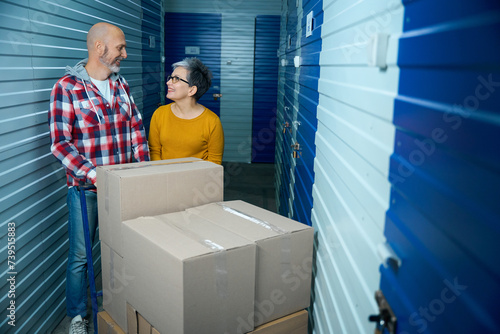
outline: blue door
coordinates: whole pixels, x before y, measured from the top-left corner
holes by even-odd
[[[394,123],[396,127],[395,145],[390,166],[391,204],[386,216],[385,237],[398,260],[381,267],[381,290],[397,318],[397,333],[500,333],[500,259],[500,131],[500,2],[484,0],[458,2],[449,0],[405,1],[404,31],[399,44],[398,64],[401,70],[399,92],[395,104]]]
[[[316,154],[315,138],[317,129],[317,109],[319,101],[318,84],[320,73],[320,53],[322,48],[321,31],[321,26],[323,23],[322,1],[312,2],[314,1],[304,2],[303,13],[315,13],[313,29],[310,36],[306,36],[306,20],[304,17],[300,23],[302,30],[300,42],[301,47],[300,54],[300,89],[298,97],[299,107],[295,122],[291,128],[295,130],[294,149],[295,153],[291,153],[296,157],[294,196],[293,209],[294,214],[293,218],[307,225],[311,225],[311,213],[313,206],[314,161]]]
[[[187,57],[198,57],[212,72],[213,76],[211,88],[204,94],[198,102],[220,116],[220,99],[216,96],[220,94],[221,68],[221,14],[215,14],[173,13],[165,13],[165,71],[168,76],[172,71],[171,65]]]
[[[295,179],[294,175],[296,159],[293,152],[294,142],[297,125],[297,120],[298,101],[296,93],[299,89],[299,84],[296,79],[298,70],[294,66],[293,60],[300,48],[296,47],[298,38],[301,38],[297,34],[297,9],[295,2],[287,1],[284,2],[285,22],[282,26],[284,33],[287,37],[285,43],[281,39],[280,52],[280,76],[278,104],[281,111],[278,119],[279,123],[277,129],[278,143],[279,147],[276,152],[277,178],[277,184],[279,197],[277,202],[278,206],[277,208],[279,213],[284,216],[293,217],[293,199]]]
[[[311,225],[311,211],[313,206],[312,191],[314,180],[314,159],[316,155],[315,138],[317,127],[317,108],[319,100],[318,83],[320,72],[319,60],[321,49],[321,25],[323,20],[322,1],[315,2],[309,1],[304,3],[302,8],[296,8],[296,1],[287,1],[284,11],[287,16],[285,20],[285,45],[281,46],[282,55],[281,72],[282,88],[280,96],[282,112],[278,119],[282,124],[278,124],[279,148],[276,155],[279,174],[279,213],[288,216],[305,224]],[[311,12],[315,13],[315,23],[311,35],[306,36],[306,18],[299,19],[298,12],[307,13]]]
[[[275,154],[276,119],[278,84],[278,72],[279,60],[275,52],[279,48],[280,26],[280,16],[266,15],[256,16],[255,25],[254,87],[252,127],[252,162],[273,163]]]

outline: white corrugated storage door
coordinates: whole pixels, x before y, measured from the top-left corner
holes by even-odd
[[[221,92],[222,96],[220,105],[221,111],[221,120],[224,130],[225,140],[224,161],[243,162],[251,163],[253,102],[253,88],[255,24],[255,16],[226,14],[222,16],[221,29]]]
[[[316,246],[317,253],[314,313],[315,333],[373,333],[374,327],[367,319],[369,314],[378,312],[373,293],[378,287],[380,278],[377,248],[384,240],[383,231],[386,211],[389,207],[390,187],[388,179],[389,161],[393,148],[395,130],[392,121],[394,101],[398,88],[399,70],[396,63],[399,37],[401,33],[404,13],[401,3],[396,6],[390,1],[366,1],[354,3],[347,1],[323,1],[324,17],[322,32],[321,72],[319,86],[318,129],[316,135],[315,183],[313,189],[313,204],[312,221],[318,235]],[[387,59],[388,65],[387,70],[368,66],[369,40],[376,33],[390,34]]]

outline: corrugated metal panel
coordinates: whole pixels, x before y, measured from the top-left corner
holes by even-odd
[[[261,15],[280,15],[281,4],[279,0],[254,0],[250,1],[238,0],[215,0],[211,1],[201,0],[170,0],[166,2],[166,12],[191,13],[205,13],[228,14],[234,15],[245,14],[252,16]]]
[[[496,1],[480,1],[462,2],[458,7],[454,1],[430,1],[406,2],[404,31],[400,43],[398,61],[401,71],[399,91],[394,110],[394,123],[397,129],[394,153],[391,158],[390,177],[392,184],[391,205],[387,215],[385,234],[389,243],[403,262],[397,272],[382,266],[381,287],[398,319],[398,328],[405,332],[434,333],[500,333],[500,313],[497,302],[500,291],[499,233],[500,211],[500,145],[500,95],[497,90],[500,85],[500,3]]]
[[[280,123],[281,135],[277,137],[277,161],[277,169],[281,179],[279,187],[276,188],[278,193],[277,209],[279,213],[290,218],[293,217],[293,209],[296,159],[293,158],[293,154],[292,145],[296,142],[295,139],[297,131],[297,114],[299,107],[298,97],[299,93],[299,76],[300,70],[294,67],[294,56],[300,56],[300,33],[296,33],[300,29],[298,15],[302,15],[302,10],[299,11],[296,1],[289,0],[283,3],[282,26],[281,24],[282,33],[280,37],[280,49],[279,53],[280,59],[280,81],[278,93],[278,120]]]
[[[299,108],[297,113],[295,143],[300,144],[299,158],[296,159],[294,197],[294,218],[304,224],[311,225],[311,211],[313,206],[312,193],[312,189],[314,181],[314,159],[316,155],[315,139],[315,135],[317,128],[317,108],[319,99],[318,84],[320,73],[319,61],[321,48],[321,27],[323,23],[323,19],[322,2],[311,0],[304,3],[302,7],[302,19],[299,21],[301,29],[300,69],[299,76],[300,92],[298,98]],[[311,36],[306,37],[307,14],[312,13],[314,20],[314,26]]]
[[[399,71],[396,63],[398,38],[402,31],[403,9],[400,3],[397,8],[391,1],[369,1],[357,2],[324,0],[323,4],[324,22],[321,29],[322,49],[320,60],[321,70],[319,86],[318,129],[316,133],[316,158],[314,164],[315,180],[313,190],[314,207],[312,213],[312,222],[318,234],[316,245],[316,261],[314,295],[314,333],[372,333],[375,327],[367,321],[369,315],[377,311],[373,295],[378,288],[380,261],[376,253],[377,246],[384,241],[383,232],[385,213],[389,205],[390,185],[388,181],[389,159],[393,147],[395,130],[392,121],[393,106],[398,87]],[[371,35],[378,32],[390,34],[388,53],[388,69],[381,71],[378,67],[367,67],[367,45]]]
[[[221,120],[224,131],[225,140],[224,161],[243,162],[251,163],[252,135],[253,84],[255,33],[255,18],[251,16],[228,15],[224,14],[222,20],[221,78]]]
[[[141,2],[120,0],[103,3],[99,1],[90,1],[84,4],[71,1],[3,1],[0,5],[0,58],[2,62],[0,81],[0,188],[0,246],[2,275],[0,307],[5,310],[13,298],[8,297],[9,286],[5,278],[8,271],[7,242],[9,222],[16,223],[15,285],[16,327],[9,326],[5,316],[0,325],[0,333],[15,333],[50,332],[65,315],[65,274],[68,246],[65,174],[59,162],[51,155],[47,121],[47,113],[50,91],[56,80],[62,76],[66,65],[73,65],[86,56],[86,33],[91,25],[99,21],[108,21],[121,27],[126,34],[129,57],[122,65],[122,72],[129,82],[139,109],[143,106],[142,82],[143,78],[142,64],[143,56]],[[95,261],[99,264],[99,243],[94,247]],[[157,7],[158,2],[148,1],[150,5]]]
[[[316,155],[315,140],[315,134],[317,126],[317,110],[319,95],[317,90],[319,75],[319,56],[321,48],[321,27],[323,20],[322,1],[287,1],[283,3],[281,25],[280,48],[280,78],[278,94],[277,136],[276,151],[276,176],[277,204],[279,212],[283,215],[291,217],[303,223],[311,225],[312,191],[314,179],[313,162]],[[312,11],[314,18],[313,34],[306,37],[306,15]],[[314,328],[316,311],[311,303],[310,312],[310,331]],[[294,149],[291,147],[298,143],[300,147],[294,158]],[[295,58],[299,59],[300,67],[294,64]],[[315,300],[313,288],[312,300]]]
[[[319,54],[321,49],[322,1],[314,1],[301,2],[294,1],[287,1],[283,6],[280,58],[280,79],[282,83],[279,90],[279,100],[284,102],[278,104],[278,128],[280,132],[277,138],[277,169],[281,179],[278,189],[279,195],[278,209],[281,214],[286,215],[306,224],[311,225],[312,193],[312,187],[314,180],[313,162],[315,155],[315,148],[314,139],[317,126],[316,113],[319,95],[317,91],[319,75]],[[313,13],[315,23],[312,36],[306,37],[306,14]],[[294,158],[294,148],[291,148],[296,144],[300,145]],[[300,67],[293,63],[296,58],[300,59]]]
[[[254,74],[254,84],[253,91],[254,95],[253,106],[252,145],[252,162],[260,162],[273,163],[275,154],[276,121],[278,76],[279,60],[277,53],[279,45],[280,29],[280,16],[257,16],[255,22],[255,51]]]
[[[160,61],[164,48],[163,22],[164,14],[161,1],[142,1],[142,22],[141,26],[142,36],[142,66],[143,74],[142,79],[143,83],[142,86],[144,103],[141,111],[143,116],[143,121],[148,134],[150,121],[153,113],[165,100],[166,90],[165,92],[164,67]]]
[[[285,157],[286,155],[284,142],[288,129],[285,125],[285,104],[284,100],[285,90],[285,76],[283,54],[284,56],[287,46],[287,32],[288,10],[288,2],[283,2],[280,23],[280,42],[278,54],[279,54],[280,60],[278,75],[278,94],[277,109],[276,132],[275,155],[275,179],[276,199],[277,211],[281,214],[286,216],[288,213],[288,207],[285,208],[286,204],[285,198],[288,198],[288,194],[285,193],[285,183],[286,185],[285,176],[289,173],[285,168]]]
[[[165,62],[165,70],[166,76],[172,72],[172,64],[185,58],[195,56],[201,60],[211,70],[213,75],[212,84],[210,88],[201,98],[198,102],[219,115],[220,113],[220,100],[215,101],[212,96],[216,93],[220,93],[221,75],[220,55],[221,51],[221,15],[215,14],[170,13],[166,13],[165,18],[165,29],[166,33],[165,48],[166,61]],[[195,55],[186,54],[186,46],[199,47],[199,54]],[[168,99],[168,103],[172,102]]]

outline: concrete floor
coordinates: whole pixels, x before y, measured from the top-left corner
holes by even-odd
[[[276,212],[275,186],[274,181],[274,164],[253,164],[231,163],[223,163],[224,167],[225,180],[224,185],[224,201],[235,200],[242,200],[273,212]]]
[[[227,163],[223,163],[225,176],[224,185],[224,201],[235,200],[242,200],[271,211],[276,212],[276,207],[274,177],[274,164],[256,164],[234,163],[231,162]],[[51,334],[66,334],[69,332],[70,318],[66,316]],[[90,295],[89,298],[88,312],[89,329],[89,333],[93,333],[93,324],[92,311],[90,303]],[[100,290],[102,285],[100,273],[96,278],[97,289]],[[102,297],[98,298],[99,310],[102,311]]]

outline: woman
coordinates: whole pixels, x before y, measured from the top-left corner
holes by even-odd
[[[172,65],[174,71],[167,79],[168,92],[166,97],[174,102],[158,108],[154,113],[150,124],[149,141],[151,160],[160,160],[187,157],[195,157],[221,164],[224,147],[224,136],[222,127],[219,117],[214,113],[197,102],[200,98],[210,88],[212,75],[209,69],[198,58],[187,58]]]

